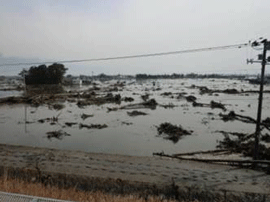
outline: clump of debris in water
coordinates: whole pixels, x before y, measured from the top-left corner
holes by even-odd
[[[166,139],[170,140],[174,143],[177,143],[180,139],[183,136],[190,135],[194,132],[193,131],[189,131],[182,128],[182,126],[172,125],[171,123],[165,122],[166,123],[162,123],[157,127],[158,133],[159,135],[163,135],[164,139]]]

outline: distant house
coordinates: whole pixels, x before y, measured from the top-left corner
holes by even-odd
[[[82,84],[86,84],[84,85],[91,84],[92,83],[93,77],[92,76],[80,75],[80,79],[82,80]]]
[[[64,78],[64,84],[67,85],[82,85],[82,79],[81,81],[80,77],[76,76],[73,76],[69,75],[69,76]]]
[[[82,85],[82,79],[81,81],[80,77],[72,77],[72,85]]]

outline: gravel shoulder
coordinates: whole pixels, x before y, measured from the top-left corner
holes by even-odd
[[[176,159],[172,159],[164,157],[144,157],[106,154],[93,153],[89,153],[78,151],[60,150],[22,146],[0,144],[0,158],[1,166],[6,167],[29,169],[34,169],[37,165],[42,172],[51,172],[68,175],[76,174],[81,176],[99,178],[119,179],[129,181],[134,183],[139,182],[154,184],[162,186],[166,186],[171,184],[173,179],[176,185],[180,187],[193,186],[198,186],[205,189],[216,190],[225,190],[241,192],[250,192],[255,193],[270,194],[270,177],[263,172],[246,169],[242,169],[226,165],[212,164],[188,161],[181,161]]]

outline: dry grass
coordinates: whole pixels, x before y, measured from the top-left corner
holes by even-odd
[[[49,186],[45,186],[40,183],[36,183],[26,182],[21,180],[15,179],[8,179],[5,177],[0,177],[0,191],[23,194],[28,195],[43,197],[58,199],[76,201],[107,202],[144,202],[146,198],[140,198],[137,196],[131,195],[127,196],[113,195],[103,193],[99,191],[95,192],[89,192],[79,191],[74,188],[65,189],[61,189],[57,187]],[[148,197],[146,201],[152,202],[161,202],[161,201],[173,202],[176,200],[162,200],[161,198],[153,197]]]
[[[212,201],[223,201],[234,202],[239,201],[252,202],[256,201],[258,202],[263,201],[267,201],[266,198],[270,199],[265,195],[245,194],[238,196],[231,195],[227,195],[227,199],[221,196],[217,197],[211,196],[211,193],[206,191],[197,192],[194,190],[192,195],[196,198],[201,200],[176,200],[168,199],[156,196],[149,196],[146,194],[128,195],[110,194],[106,192],[100,191],[80,191],[76,189],[76,187],[66,189],[55,186],[47,185],[46,187],[44,184],[36,182],[29,182],[19,179],[7,178],[6,175],[0,177],[0,191],[41,197],[66,200],[75,201],[108,202],[170,202],[174,202],[178,201],[187,202]],[[184,197],[185,199],[188,197]]]
[[[270,199],[270,196],[258,194],[246,193],[231,194],[229,193],[216,193],[210,190],[193,187],[180,188],[172,181],[171,185],[159,188],[155,187],[148,187],[142,184],[132,185],[127,182],[96,179],[85,179],[89,184],[84,184],[85,181],[81,181],[80,178],[61,178],[61,176],[56,176],[48,183],[42,180],[42,175],[39,173],[24,172],[21,170],[8,168],[10,169],[1,168],[0,171],[0,191],[49,198],[76,201],[89,201],[94,202],[98,201],[107,202],[142,202],[146,201],[153,202],[170,202],[183,201],[181,202],[217,201],[221,202],[223,201],[234,202],[238,201],[253,202],[265,202],[266,198]],[[61,181],[52,181],[56,179]],[[175,198],[181,200],[172,200]],[[73,181],[73,185],[69,183]],[[82,191],[84,190],[92,190],[90,191]],[[65,186],[62,185],[63,181]]]

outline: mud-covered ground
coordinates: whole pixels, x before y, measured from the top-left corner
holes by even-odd
[[[171,189],[172,184],[180,193],[184,190],[195,191],[205,192],[209,194],[212,192],[221,193],[226,189],[230,193],[243,195],[244,192],[262,194],[270,194],[270,181],[269,176],[263,172],[246,169],[241,169],[231,166],[179,160],[162,157],[145,157],[92,153],[88,153],[79,151],[57,150],[53,149],[6,145],[0,144],[0,158],[1,164],[0,171],[0,175],[9,175],[16,178],[23,178],[35,182],[41,182],[45,184],[53,183],[63,187],[68,186],[74,186],[78,189],[83,190],[102,190],[111,193],[131,193],[165,194],[167,188]]]
[[[224,140],[235,140],[235,133],[240,133],[248,136],[255,132],[255,124],[251,121],[256,119],[257,111],[258,85],[252,85],[242,80],[214,79],[189,79],[167,80],[151,80],[137,81],[133,80],[121,81],[109,81],[103,82],[97,81],[87,86],[64,87],[62,90],[57,88],[49,89],[45,87],[27,90],[27,95],[23,97],[23,91],[16,92],[12,88],[12,98],[9,90],[1,91],[0,120],[1,131],[0,142],[4,144],[10,144],[32,146],[100,153],[123,154],[138,156],[151,156],[153,152],[162,152],[170,154],[216,149],[217,146],[225,147],[229,144],[224,144]],[[267,136],[268,130],[267,119],[270,115],[270,101],[269,86],[265,86],[262,117],[266,124],[262,134]],[[237,117],[232,119],[228,114],[232,111],[238,115],[251,118],[251,120]],[[269,143],[264,140],[263,145],[269,148]],[[167,129],[171,130],[166,134]]]

